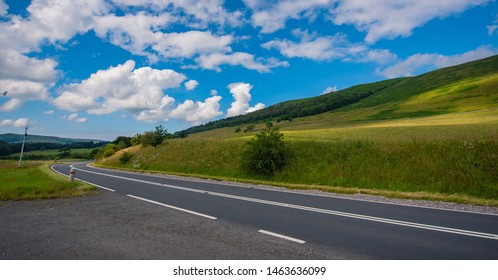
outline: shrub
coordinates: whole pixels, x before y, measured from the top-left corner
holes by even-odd
[[[129,162],[132,157],[132,154],[128,152],[125,152],[120,156],[119,160],[121,164],[125,164]]]
[[[255,129],[255,125],[249,125],[245,128],[243,132],[253,132]]]
[[[243,154],[243,163],[249,172],[265,176],[272,176],[277,172],[283,169],[287,161],[286,150],[283,133],[279,132],[278,127],[274,127],[272,123],[268,122],[265,129],[264,129],[248,142],[248,147]]]

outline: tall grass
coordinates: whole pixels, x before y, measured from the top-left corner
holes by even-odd
[[[356,141],[325,142],[309,141],[294,141],[289,143],[290,148],[294,153],[289,165],[272,179],[276,181],[348,187],[414,192],[426,192],[450,194],[463,194],[483,198],[494,199],[498,198],[498,142],[490,140],[484,140],[477,142],[441,141],[384,142]]]
[[[117,156],[106,159],[101,165],[126,168],[163,171],[173,173],[191,174],[238,179],[264,180],[281,183],[302,184],[410,192],[420,192],[467,195],[478,198],[491,199],[498,199],[498,142],[496,137],[471,141],[442,140],[380,141],[360,140],[322,141],[308,140],[287,142],[290,158],[285,168],[272,177],[254,176],[241,167],[241,152],[246,146],[246,140],[178,140],[170,141],[156,148],[149,147],[135,150],[129,164],[120,163]]]
[[[40,199],[76,196],[94,192],[96,187],[84,185],[83,183],[76,181],[72,183],[68,182],[65,178],[59,176],[50,171],[49,166],[36,162],[23,162],[22,168],[17,168],[17,161],[0,161],[0,200]]]

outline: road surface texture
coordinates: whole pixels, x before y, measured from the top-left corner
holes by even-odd
[[[269,190],[247,185],[233,185],[214,181],[116,171],[92,167],[85,164],[75,164],[77,178],[96,185],[102,189],[102,195],[78,198],[33,202],[4,202],[0,208],[0,257],[4,259],[494,259],[498,259],[498,215],[398,205],[284,191]],[[69,174],[70,165],[56,165],[53,169],[64,174]]]

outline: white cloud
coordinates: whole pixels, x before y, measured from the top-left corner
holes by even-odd
[[[57,80],[58,73],[55,69],[57,65],[57,62],[51,59],[44,59],[42,60],[25,56],[17,51],[8,49],[6,50],[0,50],[0,77],[3,79],[26,80],[44,83],[51,83]]]
[[[305,1],[297,0],[284,0],[271,4],[267,1],[261,0],[244,0],[244,2],[249,8],[253,9],[253,13],[251,19],[253,27],[261,27],[261,33],[272,33],[285,27],[287,20],[292,19],[308,18],[313,19],[315,15],[315,10],[326,7],[329,4],[335,2],[331,0],[309,0]]]
[[[200,68],[214,70],[220,72],[221,70],[220,65],[233,65],[231,66],[239,65],[251,70],[255,70],[261,73],[265,73],[270,72],[270,68],[281,67],[281,66],[286,67],[290,64],[284,61],[279,61],[275,59],[271,58],[266,60],[258,60],[251,54],[246,53],[242,52],[237,52],[229,54],[216,53],[208,55],[201,55],[195,59]]]
[[[210,92],[211,97],[212,96],[216,96],[218,93],[218,91],[214,89],[213,88]]]
[[[411,35],[413,29],[419,27],[436,18],[442,18],[460,13],[470,8],[487,3],[489,0],[446,0],[442,1],[426,0],[375,0],[371,1],[353,0],[339,0],[337,5],[330,6],[331,19],[336,25],[349,24],[354,25],[356,29],[367,33],[365,40],[371,44],[381,39],[386,38],[392,39],[401,36],[405,37]]]
[[[494,55],[498,53],[498,49],[488,46],[481,46],[475,50],[469,51],[462,54],[455,55],[427,54],[415,54],[397,63],[382,70],[378,69],[378,73],[388,78],[410,76],[422,73],[428,71],[444,67],[447,67],[471,61],[480,59]]]
[[[2,89],[8,91],[7,98],[12,98],[0,106],[0,111],[12,111],[21,108],[24,102],[28,100],[37,100],[48,101],[50,100],[48,90],[52,85],[47,83],[41,83],[24,80],[9,80],[11,79],[4,80],[0,79],[0,83],[2,84]]]
[[[489,25],[491,26],[487,26],[488,31],[488,35],[491,36],[498,30],[498,25]],[[498,33],[497,31],[496,33]]]
[[[0,107],[0,111],[5,111],[7,112],[12,111],[18,109],[23,106],[23,100],[13,98],[1,105]]]
[[[290,58],[303,58],[320,61],[339,59],[346,61],[363,62],[375,62],[380,64],[384,64],[395,59],[396,55],[387,50],[381,49],[371,49],[367,46],[363,44],[356,44],[349,42],[347,38],[344,34],[338,33],[333,36],[326,36],[320,37],[315,33],[310,34],[306,31],[296,30],[292,31],[294,35],[300,38],[300,41],[296,43],[287,39],[281,40],[273,40],[262,44],[262,47],[268,49],[276,49],[283,55]]]
[[[55,111],[53,110],[50,110],[43,112],[48,115],[53,115]]]
[[[0,16],[7,14],[8,6],[4,1],[5,0],[0,0]]]
[[[153,45],[152,49],[156,50],[161,56],[166,58],[173,57],[181,57],[190,58],[198,54],[223,53],[232,51],[229,45],[232,43],[233,39],[232,35],[214,36],[211,32],[193,31],[189,31],[182,33],[173,33],[163,34],[159,42]]]
[[[27,9],[29,16],[25,18],[17,15],[12,16],[9,22],[4,22],[0,23],[0,39],[2,43],[2,48],[15,49],[23,53],[31,51],[38,50],[40,44],[45,43],[57,44],[66,42],[77,34],[81,34],[91,29],[93,22],[93,17],[107,12],[109,8],[105,1],[101,0],[75,1],[71,0],[33,0]]]
[[[319,95],[323,95],[331,92],[336,92],[338,90],[337,86],[333,86],[333,87],[330,86],[328,87],[322,91],[323,92]]]
[[[62,93],[53,101],[57,107],[71,111],[85,110],[89,113],[94,114],[106,114],[121,110],[127,111],[133,113],[145,110],[157,109],[165,96],[163,91],[169,88],[179,87],[186,78],[183,74],[178,73],[172,70],[159,70],[146,67],[135,69],[135,62],[130,60],[125,63],[105,70],[101,70],[93,74],[87,79],[78,84],[72,84],[63,88]]]
[[[224,0],[141,0],[111,0],[120,6],[125,7],[131,6],[138,7],[144,7],[155,12],[167,11],[175,15],[181,15],[178,20],[182,21],[182,23],[194,28],[206,28],[208,24],[239,26],[242,20],[241,17],[242,15],[240,11],[236,11],[228,12],[223,6]]]
[[[67,120],[71,121],[77,118],[78,116],[78,114],[74,113],[72,114],[67,117]]]
[[[87,122],[87,118],[78,118],[78,114],[77,113],[73,113],[68,116],[65,116],[61,119],[64,119],[68,121],[74,121],[78,123],[83,123]]]
[[[156,54],[145,51],[149,48],[159,42],[164,34],[157,30],[168,25],[173,19],[167,14],[162,14],[158,16],[147,14],[143,11],[136,14],[128,14],[121,16],[117,16],[113,14],[109,14],[93,18],[94,24],[94,30],[98,37],[107,39],[111,43],[137,55],[147,56],[152,61],[157,60]]]
[[[186,82],[185,81],[184,85],[187,91],[192,90],[196,88],[199,84],[196,80],[190,80]]]
[[[203,102],[199,101],[195,102],[191,100],[187,100],[183,103],[178,105],[173,111],[172,109],[170,116],[177,119],[183,119],[195,124],[199,124],[207,121],[219,116],[223,114],[220,110],[220,105],[219,103],[222,98],[221,96],[214,96],[208,98]]]
[[[20,118],[16,120],[7,119],[3,120],[0,120],[0,126],[17,127],[23,127],[27,126],[30,122],[31,121],[27,118]]]
[[[131,112],[137,120],[147,122],[166,121],[170,118],[182,119],[197,124],[207,121],[222,114],[219,109],[221,96],[208,97],[204,102],[187,100],[175,107],[175,99],[165,94],[164,90],[181,86],[186,76],[171,70],[159,70],[146,67],[135,69],[135,62],[130,60],[121,65],[98,71],[80,83],[68,85],[62,88],[60,95],[54,100],[54,104],[59,108],[75,112],[81,110],[85,110],[90,114],[107,114],[118,111]],[[87,122],[87,118],[78,118],[78,113],[74,113],[65,118],[70,121]],[[184,85],[193,87],[192,79]]]
[[[231,103],[231,107],[227,111],[227,117],[235,116],[255,111],[261,109],[265,108],[265,105],[261,103],[256,104],[254,107],[250,107],[249,103],[252,97],[250,92],[253,86],[247,83],[237,82],[239,83],[232,83],[227,86],[235,101]]]

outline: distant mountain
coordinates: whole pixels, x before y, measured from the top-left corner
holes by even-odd
[[[34,143],[48,143],[65,144],[69,144],[79,142],[107,142],[107,141],[91,139],[80,139],[64,138],[52,136],[33,135],[29,134],[25,140]],[[8,143],[17,143],[22,142],[23,135],[21,134],[6,133],[8,134],[0,134],[0,141]]]
[[[498,55],[467,63],[440,69],[417,76],[387,80],[368,84],[362,84],[316,97],[287,101],[247,114],[214,121],[178,132],[184,134],[191,134],[221,128],[260,123],[268,121],[282,121],[328,113],[341,113],[340,118],[349,121],[366,120],[393,119],[422,116],[428,116],[498,107]]]

